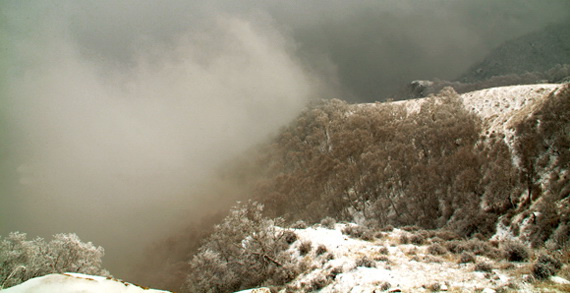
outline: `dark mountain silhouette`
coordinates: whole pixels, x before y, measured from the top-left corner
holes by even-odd
[[[499,76],[513,74],[523,74],[533,72],[545,72],[558,65],[565,64],[570,64],[570,21],[562,23],[550,25],[540,31],[534,32],[504,43],[493,51],[481,62],[473,66],[457,80],[464,83],[471,83],[483,81],[495,76]]]

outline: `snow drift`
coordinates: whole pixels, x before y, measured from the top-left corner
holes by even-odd
[[[4,293],[75,293],[79,292],[88,293],[96,293],[100,292],[115,293],[133,293],[142,292],[149,293],[170,292],[167,291],[151,289],[109,277],[104,277],[75,273],[66,273],[62,274],[51,274],[31,279],[23,283],[7,289],[1,290]]]

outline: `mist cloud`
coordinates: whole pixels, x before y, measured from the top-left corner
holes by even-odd
[[[154,38],[133,40],[136,45],[129,54],[129,61],[119,65],[102,61],[77,42],[72,28],[66,23],[69,12],[50,9],[30,26],[31,35],[17,35],[12,38],[12,60],[20,60],[13,68],[17,74],[9,77],[5,103],[12,106],[7,111],[13,126],[13,154],[19,183],[4,200],[18,203],[16,221],[10,221],[8,210],[3,216],[3,232],[19,230],[44,236],[62,232],[76,232],[85,239],[106,247],[111,268],[128,255],[138,252],[150,241],[185,225],[183,221],[209,209],[194,196],[195,189],[213,173],[219,164],[265,138],[269,134],[290,121],[307,102],[321,92],[319,80],[310,74],[296,59],[287,42],[263,15],[256,18],[245,19],[222,13],[209,20],[207,27],[195,28],[173,35],[171,40],[161,43]],[[108,54],[104,53],[98,57],[111,58]]]

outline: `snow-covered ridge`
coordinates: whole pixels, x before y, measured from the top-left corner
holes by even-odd
[[[491,88],[465,93],[459,95],[466,109],[471,112],[479,116],[482,120],[486,122],[491,131],[496,130],[504,130],[499,126],[511,126],[513,123],[507,123],[514,117],[522,118],[521,115],[527,115],[532,112],[535,107],[552,93],[563,87],[563,84],[532,84],[530,85],[522,85],[498,87]],[[375,106],[387,104],[404,107],[409,115],[419,112],[422,105],[432,96],[428,97],[390,102],[386,103],[367,103],[355,105],[358,107]]]
[[[31,279],[21,284],[0,291],[1,293],[75,293],[79,292],[84,293],[98,293],[102,292],[113,293],[157,293],[161,292],[166,293],[169,291],[151,289],[123,281],[116,279],[107,277],[95,276],[77,273],[65,273],[63,274],[51,274]]]
[[[558,84],[535,84],[533,85],[524,85],[500,87],[485,89],[467,93],[460,95],[466,109],[476,114],[486,122],[490,131],[500,131],[504,132],[507,128],[512,126],[514,121],[528,116],[538,105],[552,93],[564,85]]]

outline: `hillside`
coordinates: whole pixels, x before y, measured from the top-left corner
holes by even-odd
[[[458,79],[460,82],[471,83],[486,80],[492,77],[514,74],[523,74],[529,72],[544,72],[560,64],[570,64],[570,30],[568,30],[569,22],[553,24],[540,31],[534,32],[506,42],[494,50],[482,61],[475,65]]]
[[[488,292],[564,292],[569,290],[570,220],[570,84],[535,84],[484,89],[459,95],[451,87],[423,99],[371,104],[351,104],[338,100],[323,101],[310,106],[270,141],[259,146],[224,168],[217,183],[247,191],[243,202],[233,207],[224,219],[199,223],[183,235],[157,244],[139,267],[147,274],[137,281],[153,287],[185,292],[232,292],[265,286],[261,292],[408,292],[425,291]]]
[[[290,292],[307,292],[307,278],[322,271],[326,261],[314,270],[289,250],[290,244],[298,248],[279,227],[303,228],[305,223],[338,222],[353,223],[369,232],[366,240],[374,245],[392,246],[389,239],[399,238],[398,229],[375,240],[375,235],[391,226],[419,232],[427,240],[417,248],[422,260],[428,245],[440,244],[446,248],[433,266],[449,267],[451,274],[467,275],[466,280],[477,277],[473,267],[479,263],[490,263],[480,283],[463,288],[498,288],[509,284],[522,290],[529,282],[536,285],[560,269],[545,269],[541,261],[553,258],[565,261],[561,274],[568,279],[567,265],[570,234],[569,169],[570,90],[568,84],[538,84],[487,89],[458,95],[450,88],[428,98],[397,102],[353,105],[337,100],[326,101],[308,108],[293,122],[279,133],[272,142],[261,146],[223,173],[227,181],[247,184],[256,203],[243,204],[235,208],[195,252],[190,265],[187,292],[199,292],[211,287],[216,292],[231,292],[263,285],[293,286]],[[463,249],[458,250],[430,236],[445,231],[462,241],[475,241],[483,250],[498,251],[496,256],[477,256],[474,265],[458,265]],[[393,278],[412,270],[427,278],[416,286],[430,286],[432,281],[449,287],[453,282],[441,283],[442,277],[429,273],[432,257],[427,265],[420,261],[414,268],[403,266],[414,256],[392,260]],[[530,252],[522,263],[509,264],[505,249],[511,242]],[[297,231],[318,245],[323,235]],[[399,255],[412,247],[396,245],[389,251]],[[361,282],[365,276],[350,269],[350,275]],[[354,256],[367,254],[353,247]],[[329,280],[332,288],[345,286]],[[223,278],[213,276],[226,271]],[[499,279],[490,284],[488,277]],[[405,275],[416,280],[420,276]],[[251,267],[256,273],[250,276]]]
[[[438,93],[445,87],[451,87],[460,94],[490,88],[524,84],[551,83],[561,83],[570,81],[570,30],[567,29],[570,23],[551,24],[543,29],[505,42],[493,50],[481,61],[475,64],[457,78],[452,80],[416,80],[401,88],[398,93],[393,96],[395,100],[419,98]]]

